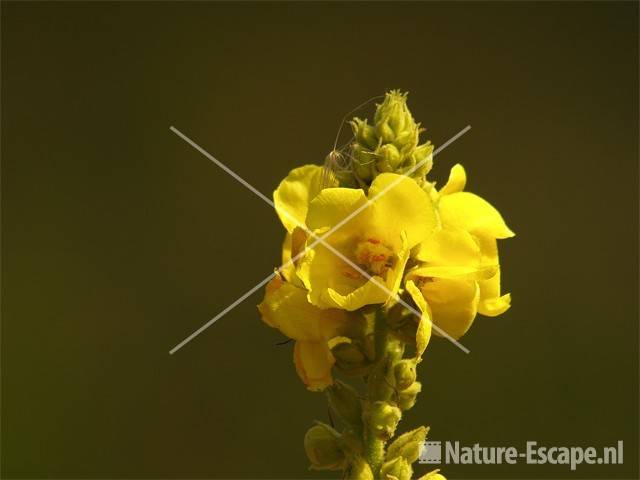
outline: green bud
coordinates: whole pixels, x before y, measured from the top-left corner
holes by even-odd
[[[393,437],[396,428],[401,418],[401,413],[400,409],[385,402],[381,401],[377,401],[369,405],[366,414],[366,423],[369,425],[374,436],[382,440],[388,440]]]
[[[362,413],[361,402],[359,398],[358,393],[353,387],[337,379],[332,385],[326,389],[329,400],[329,405],[344,422],[354,427],[360,427],[362,420]]]
[[[406,105],[408,93],[402,93],[398,90],[393,90],[385,94],[385,98],[383,102],[378,105],[374,117],[374,124],[377,125],[383,122],[387,122],[392,130],[397,133],[401,132],[406,129],[411,128],[416,125]]]
[[[395,383],[397,388],[400,390],[405,390],[411,386],[415,382],[416,378],[416,365],[414,360],[406,359],[397,363],[394,368]]]
[[[368,463],[360,456],[356,456],[351,460],[347,470],[344,478],[348,478],[350,480],[374,480],[373,473]]]
[[[337,337],[328,342],[332,353],[336,361],[336,366],[344,373],[348,375],[359,375],[365,373],[369,369],[370,365],[363,348],[360,344],[346,337]]]
[[[420,164],[422,165],[415,170],[414,176],[423,178],[431,170],[433,163],[432,153],[433,151],[433,145],[428,142],[417,147],[410,156],[412,166]]]
[[[378,138],[384,142],[392,142],[395,140],[396,136],[391,126],[389,125],[388,120],[384,120],[376,123],[375,127],[375,131]]]
[[[404,343],[395,338],[389,337],[386,347],[386,357],[383,362],[378,362],[371,368],[368,381],[370,398],[381,400],[390,400],[396,393],[394,373],[394,364],[401,359],[404,353]]]
[[[392,398],[395,393],[393,385],[393,369],[391,368],[392,362],[389,358],[384,361],[374,365],[369,374],[367,382],[368,384],[368,394],[370,398],[388,401]]]
[[[328,425],[322,423],[318,423],[309,429],[306,434],[304,440],[304,447],[313,469],[322,470],[339,470],[344,468],[346,458],[344,453],[340,447],[340,434]]]
[[[447,480],[443,475],[439,473],[439,469],[436,469],[420,477],[418,480]]]
[[[405,154],[409,154],[417,147],[419,140],[419,129],[416,125],[416,128],[409,130],[405,130],[396,136],[393,143]]]
[[[402,457],[406,459],[409,464],[411,464],[419,458],[421,448],[428,432],[428,427],[419,427],[419,428],[403,434],[396,439],[388,448],[386,458],[388,460],[392,460],[397,457]]]
[[[402,457],[398,457],[383,464],[380,471],[380,477],[385,480],[391,479],[404,480],[410,480],[413,473],[411,465]]]
[[[376,152],[379,156],[377,163],[377,167],[379,172],[392,172],[396,170],[399,166],[401,162],[402,158],[400,152],[397,147],[392,144],[385,144],[378,148]]]
[[[399,393],[397,401],[397,404],[400,409],[404,411],[411,409],[415,405],[417,398],[418,393],[421,391],[422,386],[420,382],[416,381],[407,389]]]
[[[377,146],[378,140],[376,136],[374,127],[368,124],[368,120],[366,119],[363,120],[356,117],[350,123],[355,136],[358,143],[366,147],[371,150],[375,149]]]
[[[352,155],[354,160],[353,165],[354,171],[360,180],[370,183],[377,174],[375,166],[377,157],[373,152],[366,147],[356,143],[352,148]]]
[[[383,102],[377,106],[372,126],[365,120],[354,118],[351,124],[355,137],[355,141],[352,146],[353,160],[353,170],[362,185],[368,185],[379,173],[388,172],[403,174],[428,157],[430,143],[419,146],[419,137],[422,130],[420,124],[416,123],[407,106],[407,94],[395,90],[387,93]],[[425,176],[432,166],[429,160],[409,175],[421,186],[425,181]]]

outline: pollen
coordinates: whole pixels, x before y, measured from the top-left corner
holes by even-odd
[[[342,273],[345,277],[353,279],[357,279],[361,278],[361,274],[354,269],[352,268],[348,268],[350,269],[344,269]]]
[[[392,249],[382,243],[379,239],[373,238],[368,238],[357,243],[355,251],[355,262],[371,275],[383,275],[395,264],[395,255]]]

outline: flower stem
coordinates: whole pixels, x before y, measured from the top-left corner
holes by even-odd
[[[375,352],[376,357],[373,369],[367,380],[368,404],[371,405],[375,402],[388,402],[392,392],[391,388],[387,379],[388,367],[394,355],[391,348],[393,342],[390,338],[387,324],[385,311],[380,307],[376,312],[374,330]],[[386,441],[380,437],[369,417],[365,415],[364,422],[364,438],[366,459],[372,470],[374,478],[378,478],[380,468],[384,460]]]

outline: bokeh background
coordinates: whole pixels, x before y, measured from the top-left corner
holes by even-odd
[[[168,130],[173,124],[268,195],[295,165],[321,162],[331,145],[341,117],[360,102],[394,87],[410,91],[410,107],[437,146],[469,124],[471,131],[437,156],[433,176],[442,182],[455,162],[467,166],[469,189],[492,201],[518,236],[501,244],[504,287],[513,294],[513,309],[497,319],[479,318],[463,342],[472,352],[467,356],[444,340],[433,340],[419,371],[425,386],[417,406],[403,419],[403,427],[430,424],[431,439],[523,448],[528,439],[547,445],[604,447],[625,440],[623,466],[580,466],[572,473],[566,465],[446,466],[443,472],[453,478],[638,478],[638,3],[280,3],[23,3],[2,4],[2,478],[331,478],[331,474],[308,471],[301,439],[313,419],[328,420],[324,397],[306,392],[293,370],[291,345],[275,346],[283,337],[260,322],[255,306],[263,296],[257,293],[172,357],[167,351],[263,278],[278,263],[282,229],[271,209]]]

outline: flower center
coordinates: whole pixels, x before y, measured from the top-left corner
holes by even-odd
[[[391,248],[383,244],[380,240],[373,238],[368,238],[358,242],[355,251],[355,262],[364,270],[373,275],[383,276],[389,269],[393,267],[396,258]]]

